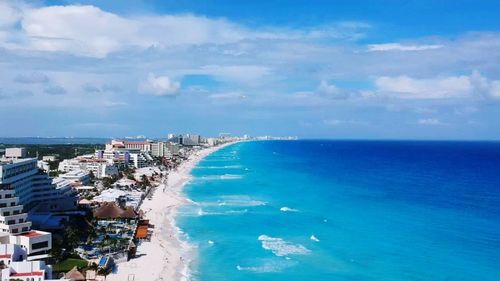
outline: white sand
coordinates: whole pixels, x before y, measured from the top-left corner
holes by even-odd
[[[190,259],[193,255],[193,249],[179,238],[179,233],[178,229],[175,225],[175,217],[177,208],[182,205],[188,203],[188,200],[183,196],[182,191],[183,186],[191,179],[190,173],[193,167],[202,159],[208,155],[230,144],[230,143],[201,150],[192,155],[189,159],[181,164],[176,171],[170,171],[168,177],[166,186],[162,184],[156,190],[151,200],[145,199],[141,209],[145,212],[145,216],[155,228],[150,242],[144,242],[139,245],[137,251],[138,258],[135,258],[127,262],[119,263],[117,268],[117,272],[110,274],[107,278],[108,281],[143,281],[166,280],[187,280],[188,270]]]

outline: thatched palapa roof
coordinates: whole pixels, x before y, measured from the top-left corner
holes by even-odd
[[[84,275],[80,272],[79,272],[77,267],[75,266],[69,271],[65,274],[65,278],[68,279],[70,279],[76,281],[85,281],[86,279]]]
[[[94,217],[98,219],[132,219],[137,218],[137,214],[132,207],[121,208],[113,202],[106,202],[94,211]]]

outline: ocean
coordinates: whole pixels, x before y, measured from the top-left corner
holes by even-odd
[[[194,203],[179,209],[177,223],[189,243],[196,247],[197,256],[191,266],[192,279],[197,280],[479,280],[500,280],[500,142],[423,142],[401,141],[269,141],[236,143],[208,156],[192,171],[193,179],[183,191]]]
[[[75,144],[104,144],[110,141],[110,138],[95,138],[85,137],[87,138],[81,137],[0,137],[0,144],[26,145],[52,145]]]

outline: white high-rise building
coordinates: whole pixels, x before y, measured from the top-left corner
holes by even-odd
[[[169,153],[168,152],[167,147],[165,142],[157,141],[159,142],[153,142],[151,146],[151,154],[156,157],[162,157]]]
[[[33,211],[46,212],[70,210],[76,208],[76,199],[67,198],[58,191],[52,183],[52,179],[45,173],[37,168],[37,160],[33,158],[17,159],[2,158],[0,161],[0,189],[4,196],[0,202],[0,206],[10,207],[9,204],[13,204],[11,196],[15,196],[16,202],[23,205],[25,211]]]
[[[37,165],[37,159],[18,159],[0,158],[0,244],[11,244],[20,245],[27,255],[26,259],[34,259],[43,258],[48,256],[48,252],[51,248],[51,234],[47,232],[37,231],[31,229],[32,224],[28,219],[28,211],[38,212],[37,211],[45,212],[65,210],[76,206],[76,200],[73,202],[56,189],[51,180],[46,174],[39,171]]]

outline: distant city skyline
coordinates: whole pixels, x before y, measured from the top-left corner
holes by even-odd
[[[0,0],[0,97],[1,137],[65,137],[119,137],[143,135],[156,138],[174,132],[215,136],[222,132],[230,132],[234,135],[257,135],[297,136],[302,138],[369,139],[403,139],[500,140],[500,22],[498,1],[396,1],[390,0],[368,1],[194,1],[10,1]]]

